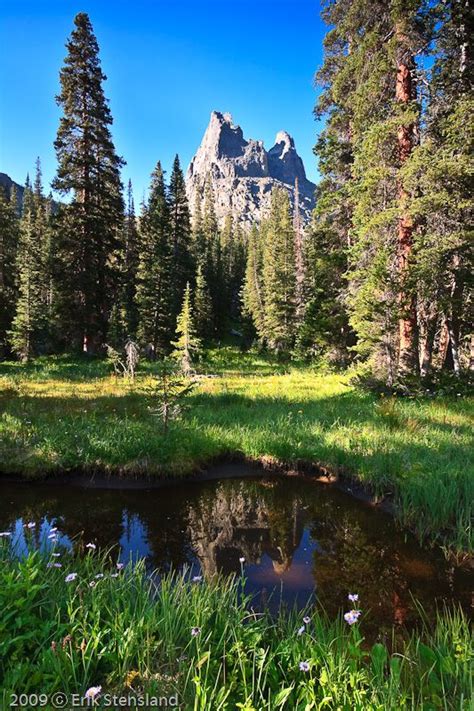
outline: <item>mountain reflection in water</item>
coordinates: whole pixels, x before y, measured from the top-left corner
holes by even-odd
[[[179,484],[172,488],[141,490],[101,490],[45,484],[0,483],[0,530],[12,530],[11,544],[19,554],[25,551],[28,537],[45,550],[52,544],[47,535],[52,526],[58,526],[59,545],[69,547],[73,539],[82,533],[85,542],[93,542],[102,547],[117,545],[123,562],[145,558],[149,567],[161,572],[193,565],[193,574],[202,574],[205,580],[218,572],[240,574],[242,556],[248,591],[255,595],[255,604],[266,602],[276,607],[282,599],[285,604],[304,606],[309,599],[321,601],[330,614],[349,608],[348,593],[357,591],[367,624],[379,629],[393,624],[410,623],[418,617],[413,598],[419,600],[431,614],[439,603],[460,603],[468,612],[471,608],[472,575],[447,563],[440,552],[422,549],[411,535],[399,531],[388,515],[354,500],[344,493],[309,480],[282,478],[262,479],[246,478],[202,483]],[[30,520],[37,523],[31,530],[25,526]]]

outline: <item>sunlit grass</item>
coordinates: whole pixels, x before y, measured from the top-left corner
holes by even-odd
[[[0,470],[38,478],[50,472],[81,468],[135,474],[183,476],[218,456],[238,452],[250,458],[290,462],[301,460],[331,467],[337,472],[347,473],[372,487],[379,496],[393,495],[400,520],[422,535],[448,542],[454,550],[472,550],[471,516],[474,490],[472,426],[473,418],[472,400],[454,397],[409,399],[381,398],[351,386],[348,374],[325,373],[250,356],[229,349],[211,352],[200,368],[210,377],[204,377],[190,398],[190,409],[164,438],[158,419],[151,412],[150,388],[153,384],[153,364],[146,364],[135,384],[111,376],[105,363],[56,358],[40,360],[27,367],[14,363],[0,364],[0,403],[3,411],[0,423]]]

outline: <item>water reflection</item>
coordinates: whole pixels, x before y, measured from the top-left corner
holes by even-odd
[[[70,548],[75,537],[82,533],[84,542],[92,542],[100,546],[119,545],[122,562],[145,557],[149,566],[162,571],[192,565],[194,573],[208,578],[219,572],[240,574],[240,558],[244,557],[248,588],[256,597],[256,602],[270,599],[275,606],[281,598],[288,604],[305,604],[309,598],[319,599],[331,614],[348,605],[348,592],[359,592],[362,608],[367,612],[367,624],[381,627],[412,622],[417,616],[413,598],[420,600],[430,613],[438,602],[461,603],[467,611],[471,606],[472,574],[450,567],[439,553],[421,549],[412,538],[397,531],[390,517],[357,502],[342,493],[310,481],[291,479],[241,479],[182,485],[168,489],[118,491],[81,489],[50,484],[32,485],[0,483],[0,530],[11,530],[11,545],[17,555],[25,554],[28,539],[43,550],[51,547]]]

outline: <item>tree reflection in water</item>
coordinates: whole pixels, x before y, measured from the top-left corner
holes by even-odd
[[[118,546],[122,562],[145,557],[150,568],[160,571],[193,566],[193,574],[201,573],[205,580],[219,572],[241,574],[239,558],[244,557],[248,590],[256,595],[257,603],[270,598],[273,605],[279,605],[280,597],[290,606],[296,602],[303,607],[310,598],[321,601],[330,614],[351,608],[346,595],[357,591],[365,618],[364,624],[380,631],[394,624],[411,623],[417,616],[413,596],[431,613],[438,601],[459,602],[469,609],[472,574],[448,566],[440,553],[422,549],[411,536],[398,531],[390,516],[352,499],[346,494],[306,479],[246,478],[203,483],[182,484],[172,488],[148,490],[93,490],[46,484],[35,486],[1,483],[0,512],[0,530],[15,529],[11,541],[19,555],[25,551],[28,542],[46,548],[52,544],[47,537],[51,526],[58,526],[58,546],[67,547],[80,533],[84,543],[91,541],[102,547]],[[37,522],[30,530],[25,524]]]

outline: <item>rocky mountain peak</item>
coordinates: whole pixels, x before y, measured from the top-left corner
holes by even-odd
[[[272,188],[278,186],[286,189],[294,203],[295,181],[298,177],[301,216],[304,222],[308,220],[314,203],[314,185],[306,177],[303,163],[296,150],[293,138],[285,131],[278,131],[274,145],[267,153],[262,140],[246,139],[240,126],[234,124],[232,114],[213,111],[199,149],[190,164],[186,177],[188,195],[192,208],[198,195],[202,197],[206,180],[210,179],[214,191],[216,212],[219,222],[223,223],[227,214],[231,213],[236,219],[244,223],[258,221],[268,213]]]

